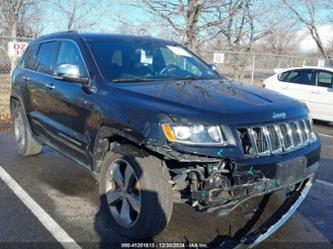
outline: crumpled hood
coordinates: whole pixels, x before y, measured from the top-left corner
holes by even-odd
[[[280,115],[275,115],[275,119],[273,118],[274,114],[285,113],[287,119],[303,116],[307,114],[307,108],[296,100],[267,89],[255,87],[238,83],[234,83],[216,80],[193,80],[189,81],[166,81],[123,84],[117,84],[114,89],[125,98],[124,94],[132,96],[130,98],[138,104],[142,103],[152,108],[156,108],[172,116],[180,115],[184,117],[201,114],[199,115],[208,119],[215,119],[219,117],[225,120],[225,123],[243,123],[264,122],[276,119]]]

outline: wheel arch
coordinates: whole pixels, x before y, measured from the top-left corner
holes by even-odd
[[[21,97],[15,94],[14,96],[13,93],[10,97],[10,110],[11,114],[12,112],[17,105],[19,105],[21,106],[24,113],[24,118],[26,119],[28,126],[28,128],[31,134],[33,134],[31,127],[31,124],[29,119],[28,118],[23,100]]]
[[[11,95],[10,98],[10,111],[12,112],[15,107],[16,107],[17,103],[21,105],[24,110],[24,105],[23,107],[22,103],[18,97],[16,96]]]
[[[125,155],[129,155],[137,157],[145,157],[149,155],[146,148],[144,146],[144,141],[134,137],[120,130],[111,127],[103,126],[98,131],[96,135],[95,141],[93,145],[93,171],[98,174],[100,173],[101,167],[104,159],[107,152],[111,151],[120,154]]]

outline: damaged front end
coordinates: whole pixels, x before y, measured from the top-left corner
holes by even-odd
[[[319,168],[320,142],[313,131],[311,121],[307,118],[282,123],[264,124],[265,125],[239,127],[235,126],[223,127],[224,139],[228,141],[227,145],[222,147],[212,146],[194,146],[190,144],[172,143],[160,144],[147,143],[146,147],[163,156],[165,164],[164,170],[168,170],[172,178],[171,183],[173,187],[175,201],[181,203],[189,203],[200,211],[212,212],[216,210],[221,217],[227,215],[233,210],[251,198],[267,194],[285,188],[293,188],[297,184],[315,176]]]
[[[201,211],[212,212],[218,210],[220,216],[226,215],[243,203],[253,197],[264,195],[283,188],[291,188],[297,184],[315,175],[319,167],[319,163],[317,162],[311,164],[319,154],[317,151],[316,155],[312,154],[294,159],[269,165],[263,165],[243,167],[227,159],[216,163],[197,163],[194,165],[183,168],[176,162],[166,162],[172,177],[173,190],[175,191],[175,200],[179,202],[189,202],[194,207]]]
[[[239,249],[252,248],[262,242],[269,237],[281,227],[293,214],[302,203],[308,194],[317,176],[313,175],[308,178],[294,185],[292,190],[288,192],[285,199],[281,205],[272,213],[266,221],[253,231],[247,230],[242,237],[238,238],[232,238],[225,241],[214,249]]]

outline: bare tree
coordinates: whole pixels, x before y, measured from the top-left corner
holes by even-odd
[[[271,33],[271,27],[268,23],[267,13],[265,8],[263,8],[263,1],[259,0],[230,0],[225,2],[226,4],[217,6],[214,13],[217,19],[221,21],[209,31],[211,35],[207,35],[209,42],[214,49],[223,50],[228,50],[236,52],[244,51],[248,52],[252,50],[255,43]],[[244,53],[234,53],[231,61],[233,70],[232,74],[234,79],[240,79],[248,58]]]
[[[247,51],[252,48],[253,43],[267,35],[269,32],[265,25],[258,25],[258,16],[266,14],[261,7],[262,0],[181,0],[177,1],[169,0],[165,1],[153,0],[143,0],[137,2],[136,6],[143,8],[152,14],[164,20],[166,24],[172,28],[178,37],[184,37],[185,45],[192,49],[196,49],[206,43],[212,43],[212,41],[218,41],[215,45],[220,42],[224,48],[226,43],[229,50],[238,50],[243,46]]]
[[[67,1],[59,0],[51,0],[51,2],[56,8],[60,15],[61,15],[65,18],[62,19],[64,23],[64,29],[69,30],[85,31],[90,29],[93,27],[98,26],[102,23],[101,18],[105,17],[110,10],[110,1],[100,0],[71,0]]]
[[[315,42],[318,49],[325,59],[330,59],[329,55],[325,49],[324,45],[318,31],[317,9],[320,5],[318,0],[282,0],[282,3],[285,4],[294,15],[297,19],[300,22],[305,25],[310,34],[312,38]]]
[[[39,26],[38,24],[41,18],[40,11],[40,0],[0,0],[0,27],[1,33],[5,35],[9,35],[13,37],[22,36],[30,36],[35,35],[39,31]]]
[[[203,42],[201,40],[201,34],[223,22],[224,18],[218,18],[214,13],[219,6],[227,4],[230,1],[218,0],[178,0],[177,2],[172,0],[143,0],[136,2],[135,6],[142,8],[164,20],[166,24],[173,28],[174,32],[185,40],[185,45],[190,48],[194,49]]]
[[[295,20],[291,19],[286,15],[285,11],[280,11],[284,13],[277,13],[267,25],[270,31],[261,41],[259,41],[256,47],[262,51],[268,52],[274,54],[300,53],[299,45],[303,39],[307,37],[307,33],[300,32],[299,27],[299,22]]]
[[[302,38],[301,36],[296,36],[297,32],[296,30],[288,26],[284,26],[286,27],[279,27],[275,29],[273,29],[271,33],[261,40],[260,46],[261,50],[267,51],[267,52],[275,54],[284,54],[292,52],[297,53],[298,51],[298,45],[299,45]]]
[[[2,35],[11,36],[15,40],[19,37],[35,37],[40,29],[39,21],[41,17],[40,12],[40,0],[0,0],[0,30]],[[11,70],[10,74],[11,74],[17,62],[17,57],[10,57]],[[5,53],[7,53],[7,42],[4,42],[0,48]]]
[[[271,32],[271,27],[260,21],[266,17],[266,15],[261,4],[262,0],[229,0],[228,4],[222,5],[217,8],[215,13],[221,21],[215,28],[218,31],[215,33],[215,37],[221,44],[217,43],[217,47],[221,46],[225,47],[225,43],[228,50],[235,51],[245,50],[246,51],[250,51],[254,43],[267,35]]]

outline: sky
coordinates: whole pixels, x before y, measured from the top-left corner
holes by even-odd
[[[325,47],[329,46],[331,44],[329,43],[333,41],[333,27],[330,25],[325,24],[320,26],[319,25],[318,32],[319,34]],[[313,52],[317,50],[317,47],[315,42],[309,34],[305,36],[305,37],[300,43],[300,50],[306,52]],[[299,31],[298,35],[302,35],[307,30],[302,30],[300,31]]]
[[[105,32],[118,33],[122,31],[119,27],[121,22],[129,23],[137,27],[143,26],[143,29],[147,29],[153,36],[156,30],[156,26],[154,30],[149,14],[142,10],[123,3],[128,3],[131,1],[125,0],[119,0],[115,1],[107,0],[99,0],[101,2],[95,11],[85,18],[89,21],[97,21],[98,25],[89,28],[89,32]],[[55,5],[51,3],[47,3],[43,9],[45,12],[43,13],[42,30],[41,34],[45,34],[55,32],[66,30],[66,26],[62,16]],[[306,37],[299,43],[300,50],[306,52],[313,52],[317,50],[316,45],[310,35],[303,35],[308,32],[304,26],[300,26],[299,30],[295,35],[302,37]],[[319,33],[325,45],[328,45],[333,39],[333,28],[325,24],[319,25]],[[322,21],[327,15],[325,10],[317,13]],[[66,6],[70,1],[65,0],[59,0]],[[94,2],[93,0],[83,0],[81,1]],[[145,25],[140,25],[141,22]],[[85,11],[84,7],[82,11]]]
[[[122,0],[113,1],[107,0],[100,0],[101,2],[97,9],[93,11],[93,13],[87,16],[88,21],[96,21],[99,23],[88,30],[91,32],[115,32],[122,21],[126,22],[131,23],[135,26],[148,21],[148,16],[144,11],[124,3],[126,1]],[[43,13],[43,28],[41,34],[45,34],[55,32],[66,30],[66,26],[61,14],[57,11],[57,7],[51,3],[46,4],[45,13]],[[65,0],[61,0],[65,6],[69,1]],[[89,2],[95,2],[92,0],[86,0]],[[84,13],[86,10],[84,7],[83,9]]]

